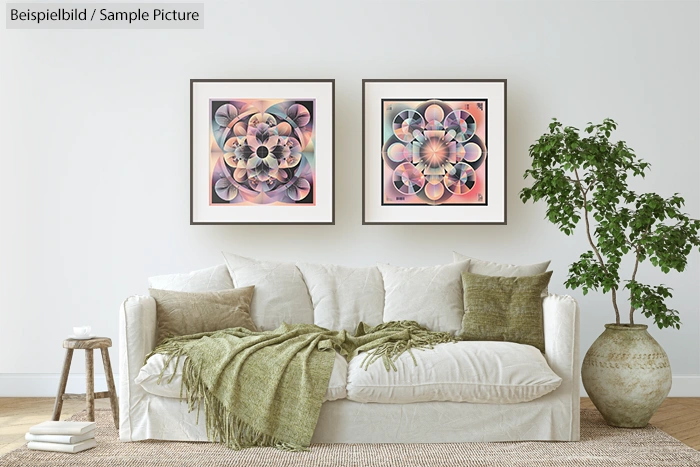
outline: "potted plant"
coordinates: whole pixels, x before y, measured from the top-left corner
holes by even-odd
[[[573,127],[565,127],[554,118],[547,133],[529,148],[533,166],[525,172],[524,178],[533,178],[533,185],[520,191],[522,202],[544,200],[547,204],[546,217],[567,235],[571,235],[579,223],[583,222],[590,249],[581,254],[579,260],[570,265],[565,287],[573,289],[581,287],[584,295],[593,290],[610,294],[616,323],[605,325],[605,330],[588,351],[582,364],[582,382],[592,401],[610,425],[624,427],[644,427],[662,402],[671,388],[671,371],[667,355],[647,331],[647,325],[635,323],[635,313],[639,311],[661,328],[680,328],[681,323],[677,311],[668,307],[665,301],[672,297],[671,288],[664,285],[648,285],[639,281],[637,275],[640,265],[648,263],[666,273],[672,270],[683,271],[690,253],[700,245],[700,222],[681,212],[685,200],[677,194],[666,199],[655,193],[636,193],[629,188],[627,181],[630,176],[644,177],[650,165],[638,158],[624,141],[613,142],[609,138],[618,125],[608,118],[598,125],[589,124],[583,132]],[[619,273],[623,258],[632,260],[633,269],[630,279],[621,280]],[[628,323],[621,323],[622,306],[629,307]]]

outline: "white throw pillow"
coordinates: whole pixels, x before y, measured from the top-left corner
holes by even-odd
[[[518,277],[538,275],[546,272],[551,260],[545,262],[527,265],[519,265],[505,264],[481,260],[463,255],[457,252],[453,252],[453,261],[458,262],[466,260],[470,261],[469,272],[482,275],[506,277]]]
[[[155,276],[148,279],[149,283],[149,288],[164,290],[184,292],[215,292],[234,288],[233,282],[226,266],[222,263],[221,265],[193,271],[186,274],[175,274]]]
[[[453,252],[453,261],[457,262],[466,260],[470,260],[469,272],[476,274],[491,276],[508,277],[518,277],[539,275],[547,271],[551,261],[526,265],[516,265],[499,263],[481,260],[463,255],[457,252]],[[549,295],[547,286],[542,293],[542,297]]]
[[[332,330],[346,330],[353,334],[361,321],[373,326],[382,323],[384,307],[384,290],[382,276],[377,267],[354,268],[335,265],[297,263],[312,299],[314,310],[314,324]]]
[[[455,333],[460,330],[464,311],[461,273],[468,270],[469,260],[456,263],[427,267],[401,267],[385,264],[378,265],[383,277],[385,293],[385,301],[383,317],[383,322],[406,320],[413,320],[433,331],[451,332]]]
[[[173,398],[179,398],[182,381],[182,370],[187,357],[182,357],[175,368],[176,357],[171,360],[163,372],[165,357],[161,354],[153,354],[141,369],[135,380],[135,384],[140,384],[145,391],[160,397]],[[348,364],[345,358],[336,352],[335,359],[328,387],[323,401],[330,401],[345,398],[347,394],[346,389]],[[158,382],[162,371],[162,377],[159,385]],[[187,394],[182,393],[183,398]]]
[[[261,261],[229,253],[223,253],[235,287],[255,286],[250,313],[253,321],[259,330],[274,330],[284,322],[288,324],[313,324],[314,318],[313,306],[306,285],[298,268],[292,263]]]
[[[435,401],[443,401],[500,404],[525,402],[533,400],[553,391],[560,386],[562,379],[551,370],[540,351],[531,346],[507,342],[464,341],[455,343],[437,344],[434,349],[413,350],[417,365],[407,351],[399,356],[395,362],[398,371],[387,371],[380,359],[365,369],[360,366],[366,354],[361,353],[350,361],[348,371],[347,398],[356,402],[371,403],[409,403]]]

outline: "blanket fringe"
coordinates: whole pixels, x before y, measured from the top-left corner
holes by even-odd
[[[199,373],[189,358],[185,363],[183,369],[183,384],[186,388],[188,408],[190,412],[196,409],[198,419],[201,409],[202,403],[204,404],[207,436],[209,440],[223,444],[232,449],[239,450],[249,447],[274,447],[281,450],[298,452],[303,451],[309,451],[308,447],[287,443],[265,434],[255,429],[237,417],[211,393],[201,379]]]
[[[408,333],[407,339],[385,342],[366,352],[360,367],[366,370],[372,363],[381,358],[387,371],[399,371],[394,363],[405,351],[410,354],[414,364],[417,366],[417,362],[413,350],[418,350],[433,349],[435,345],[442,343],[451,343],[456,341],[452,334],[445,332],[433,332],[424,328],[414,321],[405,320],[405,321],[383,323],[366,330],[367,334],[388,329],[401,329]]]
[[[232,449],[239,450],[250,447],[273,447],[280,450],[294,452],[310,451],[309,447],[281,441],[258,431],[237,417],[211,393],[202,380],[200,373],[192,363],[192,359],[187,359],[183,365],[182,376],[183,380],[180,389],[180,399],[186,399],[189,412],[197,411],[196,423],[198,424],[202,406],[204,404],[204,415],[206,419],[206,429],[207,437],[210,441],[223,444]],[[146,359],[153,353],[159,353],[165,355],[164,369],[168,367],[173,358],[177,359],[175,363],[176,368],[183,355],[183,347],[175,340],[169,340],[158,346]],[[166,382],[171,383],[174,374]],[[162,372],[158,381],[159,385],[163,375]]]

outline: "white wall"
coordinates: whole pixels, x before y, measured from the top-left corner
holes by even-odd
[[[518,197],[529,162],[527,149],[554,116],[573,126],[612,117],[620,123],[618,135],[654,166],[649,177],[635,186],[669,195],[677,190],[687,198],[686,211],[700,217],[699,100],[700,67],[699,4],[695,2],[400,2],[396,1],[314,2],[206,2],[204,30],[160,31],[0,30],[0,396],[27,394],[53,395],[62,362],[61,342],[76,324],[90,323],[99,334],[117,339],[117,307],[127,295],[146,292],[148,275],[187,271],[222,262],[221,249],[263,258],[367,265],[380,261],[421,266],[449,262],[452,250],[487,259],[525,264],[552,258],[552,291],[563,293],[567,267],[586,247],[584,236],[566,237],[544,219],[545,205],[523,205]],[[336,226],[189,226],[189,78],[263,78],[336,78]],[[361,82],[362,78],[508,78],[508,226],[361,226]],[[680,310],[683,324],[681,331],[650,329],[668,352],[676,379],[674,394],[700,395],[700,255],[694,252],[686,273],[663,275],[642,267],[642,278],[671,285],[676,291],[671,304]],[[571,291],[582,305],[582,351],[586,350],[613,317],[608,297]],[[75,359],[74,373],[81,373],[82,361]]]

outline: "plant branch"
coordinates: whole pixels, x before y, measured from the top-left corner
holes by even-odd
[[[640,245],[642,241],[650,232],[651,226],[648,226],[638,239],[636,244],[635,244],[628,240],[629,244],[635,248],[635,263],[633,271],[631,278],[631,282],[635,282],[637,272],[640,260]],[[634,306],[630,303],[630,309],[629,316],[630,324],[634,324],[634,319],[633,315],[635,310]],[[632,302],[632,300],[629,301]]]
[[[584,190],[577,169],[573,169],[576,177],[576,182],[582,194],[583,200],[584,220],[585,222],[587,238],[598,260],[605,272],[610,274],[598,248],[592,239],[588,209],[587,192],[589,190]],[[612,301],[616,317],[616,324],[620,324],[620,315],[617,303],[617,290],[613,287],[611,289]]]
[[[638,245],[635,250],[635,263],[632,275],[631,281],[635,281],[636,275],[638,270],[640,254],[639,247]],[[632,326],[634,323],[634,314],[635,308],[631,303],[629,314],[629,321]]]

